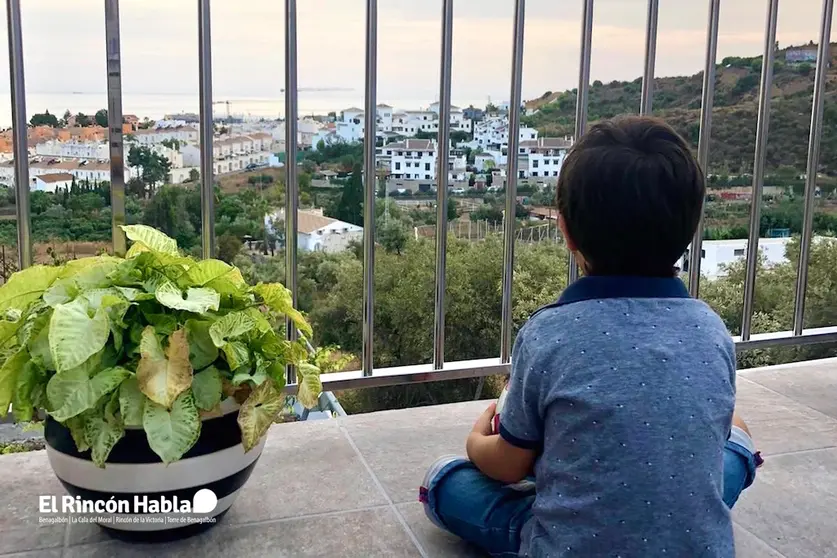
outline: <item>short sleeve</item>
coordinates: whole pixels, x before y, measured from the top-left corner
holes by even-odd
[[[521,449],[540,450],[543,445],[543,418],[540,412],[540,398],[542,394],[539,383],[543,375],[533,366],[522,331],[516,342],[513,353],[510,382],[504,406],[501,411],[499,432],[501,437],[508,443]]]

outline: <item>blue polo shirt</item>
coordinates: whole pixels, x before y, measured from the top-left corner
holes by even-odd
[[[723,447],[730,430],[735,398],[735,346],[723,322],[706,303],[690,298],[680,278],[584,277],[567,288],[557,302],[536,312],[519,333],[513,350],[510,388],[501,418],[500,434],[509,444],[539,451],[535,466],[536,498],[522,537],[521,557],[734,557],[732,522],[723,497]]]

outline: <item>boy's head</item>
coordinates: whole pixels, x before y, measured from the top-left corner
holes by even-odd
[[[557,199],[561,227],[570,250],[576,253],[586,274],[615,275],[673,276],[675,264],[691,241],[700,219],[705,192],[704,175],[685,141],[668,125],[661,120],[644,117],[624,117],[595,124],[572,148],[564,161],[557,187]]]

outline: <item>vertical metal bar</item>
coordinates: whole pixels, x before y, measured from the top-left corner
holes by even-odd
[[[28,130],[26,114],[24,69],[20,0],[7,0],[7,16],[9,51],[10,82],[13,148],[15,175],[16,209],[18,240],[18,268],[23,269],[32,265],[31,225],[30,216],[30,193],[28,159]]]
[[[753,182],[745,276],[741,340],[748,341],[750,337],[752,321],[756,270],[759,254],[760,221],[766,149],[768,134],[775,51],[775,41],[777,25],[778,0],[769,0],[766,25],[760,88],[753,174]]]
[[[640,115],[649,115],[652,111],[653,83],[655,71],[656,49],[658,22],[659,0],[648,0],[648,9],[646,33],[644,73],[642,83],[640,111]]]
[[[448,189],[451,88],[453,23],[453,0],[442,0],[442,28],[439,109],[439,124],[437,152],[437,212],[436,235],[436,265],[434,337],[434,354],[433,363],[434,369],[442,369],[444,362],[445,320],[446,258]]]
[[[813,234],[812,227],[814,208],[814,201],[823,124],[825,88],[830,57],[830,40],[834,0],[823,0],[821,23],[813,97],[813,102],[808,153],[802,235],[798,265],[794,307],[793,332],[795,336],[802,335],[803,327],[805,300],[807,288],[810,248]]]
[[[286,183],[285,206],[285,271],[286,287],[291,291],[292,303],[295,308],[298,300],[297,283],[298,213],[299,198],[297,157],[298,125],[297,9],[296,0],[285,0],[285,153],[285,175]],[[290,341],[297,340],[297,330],[289,319],[286,324],[286,338]],[[296,384],[295,370],[291,367],[287,368],[287,384]]]
[[[110,178],[112,225],[112,242],[114,254],[122,256],[126,253],[126,238],[121,226],[125,224],[125,202],[124,149],[122,128],[123,123],[121,70],[121,52],[120,33],[119,0],[104,0],[105,14],[106,52],[107,75],[108,119]]]
[[[704,172],[708,174],[708,161],[715,82],[720,8],[720,0],[710,0],[709,18],[707,30],[706,56],[703,81],[698,149],[698,162]],[[699,289],[702,246],[702,240],[704,229],[704,211],[702,210],[699,223],[691,244],[691,250],[689,254],[689,291],[692,297],[698,297]]]
[[[199,30],[199,76],[200,134],[201,181],[201,238],[202,254],[204,258],[211,258],[215,256],[214,205],[214,179],[213,174],[214,160],[213,139],[214,131],[212,83],[211,30],[210,0],[198,0]]]
[[[513,277],[516,216],[516,197],[518,174],[520,122],[520,111],[521,107],[525,11],[525,0],[515,0],[515,9],[513,39],[511,85],[509,108],[508,149],[506,195],[506,205],[504,215],[504,247],[502,285],[501,338],[501,363],[510,362],[512,343]]]
[[[574,141],[578,141],[582,135],[586,132],[588,113],[589,89],[592,43],[593,17],[593,0],[584,0],[581,36],[579,78],[575,119],[575,130]],[[578,279],[579,269],[574,256],[571,252],[568,258],[568,285]]]
[[[377,59],[377,0],[367,0],[366,39],[366,69],[364,144],[364,181],[365,191],[363,240],[364,244],[363,342],[362,359],[362,368],[364,376],[371,376],[373,372],[374,318],[374,291],[376,188],[376,145],[377,119],[376,115]]]

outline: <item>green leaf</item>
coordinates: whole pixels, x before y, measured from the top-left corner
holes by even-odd
[[[123,423],[127,426],[142,426],[144,405],[146,401],[145,395],[140,391],[138,382],[135,376],[132,376],[123,381],[119,390],[119,408]]]
[[[66,278],[55,281],[43,294],[43,301],[49,306],[54,307],[74,300],[79,295],[79,288],[73,278]]]
[[[108,276],[117,269],[119,259],[108,259],[99,261],[93,265],[85,267],[72,277],[81,292],[101,288],[111,287],[112,283]]]
[[[117,417],[109,416],[107,412],[101,411],[85,418],[84,433],[84,437],[91,450],[91,458],[96,466],[103,468],[112,449],[120,439],[124,438],[125,430],[123,423]]]
[[[168,346],[164,352],[152,326],[147,326],[143,332],[141,343],[141,357],[137,369],[137,377],[140,390],[152,401],[166,408],[170,408],[179,395],[190,387],[192,379],[192,369],[189,359],[189,349],[185,329],[181,329],[172,334],[168,340]]]
[[[88,316],[86,301],[78,299],[70,303],[59,305],[54,309],[49,328],[49,341],[52,358],[59,372],[72,369],[80,365],[104,347],[110,334],[109,322],[106,313],[101,309],[95,313],[93,319]]]
[[[214,408],[221,401],[222,383],[221,375],[218,369],[214,367],[210,367],[205,370],[194,375],[192,382],[192,390],[196,404],[202,410],[208,411]]]
[[[15,321],[10,321],[2,320],[0,323],[0,346],[5,345],[9,340],[13,339],[23,324],[23,320]]]
[[[0,369],[0,417],[5,416],[13,398],[18,376],[24,368],[29,359],[29,355],[25,349],[22,349],[7,358]]]
[[[156,454],[167,464],[180,459],[196,442],[200,436],[201,424],[198,408],[191,390],[186,390],[174,401],[171,410],[150,401],[146,403],[143,415],[143,426],[146,433],[149,445]]]
[[[217,360],[219,352],[210,335],[209,330],[212,323],[204,320],[187,320],[185,324],[190,351],[190,361],[194,370],[202,370]]]
[[[31,303],[40,298],[58,276],[61,271],[61,267],[56,267],[40,265],[35,265],[15,273],[11,277],[0,289],[0,312],[12,308],[23,310]]]
[[[87,442],[85,434],[86,418],[89,413],[85,413],[68,419],[64,424],[70,431],[76,446],[76,447],[80,453],[86,451],[91,448]]]
[[[12,400],[12,408],[16,420],[20,422],[27,422],[32,420],[34,409],[33,393],[37,385],[46,383],[46,375],[45,371],[33,362],[29,361],[23,366],[18,375],[16,381],[16,385]]]
[[[319,395],[322,393],[322,385],[320,379],[320,371],[316,366],[306,363],[302,363],[297,368],[297,375],[298,385],[297,398],[304,407],[310,409],[318,406]]]
[[[47,396],[50,404],[53,409],[49,414],[59,422],[63,422],[94,407],[102,397],[114,391],[127,378],[131,375],[130,371],[120,367],[108,368],[89,377],[89,366],[80,366],[71,370],[57,373],[52,377],[47,385]]]
[[[267,380],[254,389],[239,410],[238,421],[242,435],[242,443],[246,453],[258,444],[282,409],[285,399],[280,390],[277,389],[273,381]]]
[[[249,349],[245,344],[237,341],[226,343],[222,349],[230,370],[235,370],[244,366],[250,363]]]
[[[222,348],[230,341],[250,331],[256,326],[256,322],[244,312],[234,312],[226,315],[212,324],[208,330],[213,342],[217,348]]]
[[[130,287],[124,287],[118,286],[114,288],[116,288],[122,295],[127,300],[131,302],[138,302],[147,300],[151,300],[155,299],[155,296],[142,290]]]
[[[178,329],[178,321],[176,315],[157,313],[159,314],[143,312],[143,316],[150,325],[154,327],[155,332],[159,335],[170,335]]]
[[[299,330],[303,332],[306,336],[311,337],[312,333],[311,327],[307,322],[300,312],[293,308],[292,301],[292,297],[290,291],[281,284],[271,283],[272,284],[259,283],[251,290],[261,297],[265,305],[273,310],[289,317]]]
[[[160,304],[173,309],[186,311],[201,314],[211,310],[218,311],[220,303],[220,295],[216,292],[210,289],[202,288],[189,288],[184,296],[183,292],[172,282],[166,281],[159,285],[156,290],[155,295]]]
[[[153,251],[174,256],[178,256],[179,254],[176,241],[163,233],[151,227],[144,225],[129,225],[121,227],[125,233],[127,238],[144,248]]]

